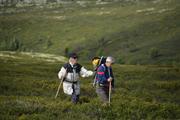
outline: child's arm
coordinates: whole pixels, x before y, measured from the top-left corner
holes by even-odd
[[[63,67],[62,67],[58,74],[58,78],[61,79],[66,75],[66,69]]]
[[[80,73],[81,76],[84,77],[88,77],[93,75],[93,72],[84,68],[85,67],[82,67]]]

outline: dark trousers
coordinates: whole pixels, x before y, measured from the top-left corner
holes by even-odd
[[[109,98],[109,87],[107,86],[98,86],[100,85],[96,86],[96,92],[99,97],[100,98],[102,102],[108,102]]]
[[[79,100],[79,95],[76,95],[74,87],[74,83],[72,86],[73,90],[73,92],[71,96],[71,99],[72,103],[77,104],[77,103]]]

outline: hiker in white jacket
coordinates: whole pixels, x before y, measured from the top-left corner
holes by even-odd
[[[86,70],[85,68],[78,63],[77,64],[78,57],[76,53],[71,53],[69,56],[69,62],[65,64],[64,65],[61,69],[58,74],[59,79],[60,79],[64,78],[63,83],[63,90],[65,94],[70,95],[71,95],[71,99],[73,103],[77,103],[79,101],[80,89],[80,83],[79,78],[80,76],[84,77],[88,77],[93,75],[93,72],[91,71]]]

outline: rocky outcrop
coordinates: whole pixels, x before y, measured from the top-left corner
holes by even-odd
[[[18,4],[37,4],[35,5],[41,4],[39,5],[44,4],[45,4],[49,1],[47,0],[0,0],[0,5],[3,6],[10,6]]]

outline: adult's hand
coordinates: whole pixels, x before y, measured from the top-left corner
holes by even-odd
[[[112,80],[111,76],[110,79],[109,77],[107,81],[109,82],[113,81]]]

